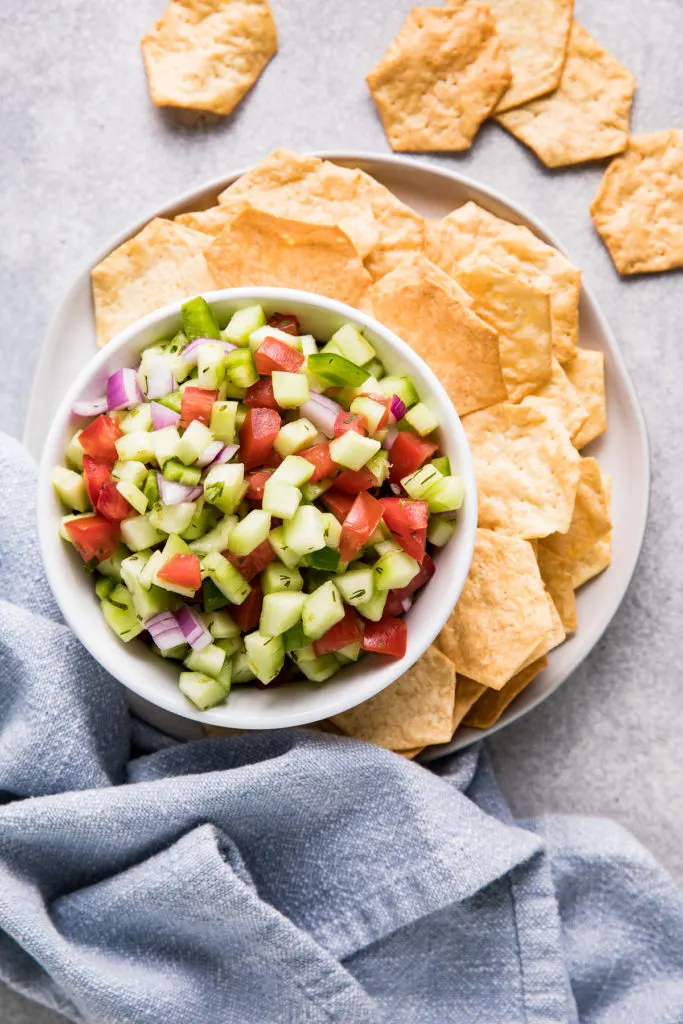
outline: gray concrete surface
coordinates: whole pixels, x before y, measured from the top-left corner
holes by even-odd
[[[280,53],[234,116],[217,124],[184,125],[181,117],[154,109],[148,97],[137,41],[162,10],[165,0],[119,0],[114,5],[77,0],[5,0],[0,6],[0,264],[1,268],[0,339],[4,380],[0,427],[20,435],[34,365],[50,314],[76,269],[114,232],[180,191],[262,156],[281,143],[301,150],[331,147],[384,151],[388,149],[363,79],[395,34],[411,4],[410,0],[271,0],[280,36]],[[502,786],[518,814],[555,811],[610,815],[631,829],[679,878],[683,878],[682,622],[683,475],[681,471],[683,346],[680,340],[683,290],[681,273],[620,281],[591,227],[588,209],[602,172],[600,166],[546,173],[530,152],[491,124],[465,155],[431,158],[496,187],[540,217],[560,236],[592,285],[618,337],[641,398],[650,433],[654,466],[651,516],[645,548],[629,594],[604,638],[584,665],[554,698],[492,740],[491,747]],[[577,0],[577,16],[639,79],[632,126],[636,132],[683,126],[683,69],[678,44],[683,36],[683,6],[679,0]],[[6,1024],[46,1024],[59,1018],[7,992],[0,992],[0,1019]]]

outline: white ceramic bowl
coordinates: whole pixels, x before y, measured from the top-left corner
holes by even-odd
[[[177,686],[178,664],[158,658],[139,642],[122,643],[104,622],[92,582],[75,550],[57,535],[58,522],[64,511],[51,486],[52,466],[64,463],[64,450],[73,432],[85,422],[70,412],[75,400],[96,398],[103,393],[108,375],[120,368],[134,364],[144,348],[180,329],[180,302],[174,303],[136,322],[105,347],[80,373],[57,411],[43,450],[38,483],[38,520],[40,544],[48,580],[66,621],[96,660],[127,688],[162,709],[203,723],[241,729],[280,728],[317,721],[361,703],[390,684],[421,656],[440,630],[460,595],[470,564],[475,537],[477,512],[475,476],[467,440],[456,412],[441,384],[423,361],[400,338],[372,318],[338,302],[304,292],[283,289],[245,288],[211,292],[206,297],[223,323],[235,309],[259,302],[269,316],[275,312],[294,312],[304,331],[324,340],[349,319],[363,329],[390,373],[411,376],[421,397],[441,422],[439,443],[465,484],[466,495],[455,535],[435,556],[436,574],[426,586],[408,614],[408,644],[406,656],[399,660],[369,655],[322,684],[298,682],[269,690],[236,685],[225,704],[202,713],[185,699]]]

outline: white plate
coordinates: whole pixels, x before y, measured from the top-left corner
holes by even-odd
[[[649,492],[649,451],[644,420],[618,345],[596,302],[584,280],[580,306],[580,345],[605,352],[609,430],[588,449],[613,477],[613,565],[578,592],[579,631],[550,654],[548,666],[489,730],[462,729],[453,743],[431,748],[422,755],[424,761],[467,745],[502,728],[536,706],[562,684],[591,650],[609,623],[624,596],[638,558],[646,523]],[[27,447],[38,459],[56,407],[80,369],[97,352],[89,278],[90,269],[112,249],[139,230],[152,216],[173,216],[184,210],[203,208],[214,203],[217,195],[241,174],[243,170],[204,185],[159,208],[112,240],[77,276],[53,319],[34,378],[24,438]],[[526,224],[541,238],[562,250],[561,243],[534,219],[497,193],[457,174],[422,164],[410,158],[347,153],[320,153],[328,159],[366,170],[422,215],[440,217],[470,199],[511,222]],[[160,711],[135,697],[130,703],[141,717],[179,738],[194,738],[202,733],[201,726]]]

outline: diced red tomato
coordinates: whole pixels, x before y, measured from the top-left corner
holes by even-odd
[[[259,378],[259,380],[248,388],[242,401],[247,408],[263,407],[272,409],[277,411],[279,407],[275,399],[273,390],[272,381],[269,377]]]
[[[315,641],[313,645],[316,655],[319,656],[337,651],[349,644],[362,642],[363,631],[359,620],[353,609],[346,606],[344,618],[333,626],[319,639]]]
[[[89,455],[84,455],[83,463],[84,480],[87,494],[94,510],[97,506],[97,504],[102,487],[112,479],[112,463],[94,458]]]
[[[258,470],[248,474],[247,479],[248,489],[246,493],[247,498],[258,501],[263,500],[264,488],[267,481],[273,473],[272,469]]]
[[[275,559],[275,553],[268,539],[266,539],[246,556],[237,556],[227,551],[223,554],[248,582],[252,580],[254,576],[258,575],[267,565]]]
[[[280,416],[275,410],[261,407],[249,409],[239,432],[241,460],[247,470],[263,464],[266,458],[271,452],[274,440],[279,431],[281,422]]]
[[[348,494],[356,495],[362,491],[366,491],[377,485],[377,480],[367,466],[363,466],[360,470],[356,471],[348,469],[343,470],[335,480],[335,488]]]
[[[118,523],[111,522],[100,515],[93,515],[76,519],[65,524],[65,529],[69,536],[71,541],[86,562],[96,561],[100,562],[112,556],[118,544],[120,535],[120,527]]]
[[[132,507],[125,498],[121,495],[117,489],[115,481],[111,480],[103,485],[100,491],[96,507],[97,512],[109,520],[115,522],[119,522],[131,514]]]
[[[275,313],[267,320],[268,326],[276,328],[286,333],[296,336],[300,335],[300,330],[298,318],[292,314],[283,314]]]
[[[282,463],[283,459],[273,448],[263,461],[262,468],[268,468],[275,469]]]
[[[428,505],[427,501],[406,499],[395,497],[379,499],[383,509],[383,520],[396,539],[407,553],[421,563],[424,557],[426,548],[426,537],[428,521]]]
[[[162,580],[171,584],[196,591],[201,587],[201,577],[199,557],[193,553],[179,553],[171,557],[157,572],[157,577]]]
[[[259,346],[254,353],[254,361],[258,372],[262,375],[271,375],[274,370],[295,373],[300,369],[304,362],[303,354],[288,344],[278,339],[267,337]]]
[[[214,390],[208,390],[188,386],[183,390],[181,404],[181,418],[178,425],[185,430],[193,420],[198,420],[206,426],[210,425],[212,407],[218,397],[218,392]]]
[[[407,625],[405,620],[386,615],[378,622],[366,622],[362,645],[363,649],[374,653],[387,655],[398,659],[405,655],[407,646]]]
[[[123,433],[117,423],[109,416],[101,414],[79,434],[79,442],[85,453],[95,459],[113,464],[118,458],[115,442]]]
[[[255,628],[258,624],[261,614],[263,600],[263,596],[260,584],[257,579],[252,585],[251,592],[241,605],[230,605],[230,614],[239,627],[242,632],[247,632]]]
[[[348,494],[337,491],[335,487],[321,494],[322,501],[342,524],[353,504],[354,499]]]
[[[376,528],[382,517],[382,507],[378,500],[374,498],[366,492],[361,492],[355,499],[352,506],[343,522],[339,548],[341,561],[350,562],[357,556]]]
[[[425,554],[421,563],[420,570],[405,588],[393,589],[389,591],[384,609],[384,615],[395,616],[403,613],[402,602],[429,581],[435,573],[435,566],[430,554]]]
[[[367,426],[367,421],[364,416],[353,414],[342,409],[336,417],[334,425],[334,431],[335,437],[341,437],[344,433],[352,431],[364,436],[367,436],[368,431]]]
[[[312,463],[314,467],[314,472],[309,481],[313,483],[325,478],[334,476],[338,468],[337,464],[331,458],[329,452],[329,442],[325,442],[298,452],[299,456]]]
[[[390,481],[397,484],[404,477],[414,472],[437,451],[439,445],[421,439],[408,431],[400,431],[390,451]]]

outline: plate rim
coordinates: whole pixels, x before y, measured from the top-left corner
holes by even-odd
[[[491,736],[528,713],[557,691],[588,656],[600,640],[621,605],[632,580],[642,550],[648,518],[651,488],[651,458],[650,443],[645,420],[635,387],[615,336],[582,269],[581,274],[581,290],[591,309],[610,355],[617,367],[631,407],[642,448],[642,512],[636,525],[638,541],[630,554],[622,586],[609,604],[609,612],[601,617],[592,643],[572,659],[563,676],[552,688],[516,711],[514,701],[495,724],[483,730],[468,729],[461,736],[446,743],[427,747],[419,757],[421,761],[428,762]],[[91,269],[109,253],[143,228],[153,217],[163,217],[173,209],[197,203],[209,192],[217,193],[258,164],[250,163],[185,191],[162,204],[107,240],[97,253],[75,268],[71,284],[64,292],[49,323],[41,350],[33,371],[34,383],[30,392],[22,436],[23,442],[33,454],[39,446],[39,431],[32,430],[32,424],[39,421],[36,409],[39,403],[37,381],[42,379],[61,327],[61,321],[74,293],[82,286],[83,278],[89,278]],[[381,165],[400,173],[424,173],[441,178],[460,188],[468,189],[513,213],[516,219],[510,222],[528,226],[535,234],[569,258],[566,248],[552,231],[522,206],[492,187],[451,169],[433,165],[425,159],[363,150],[325,149],[305,152],[303,156],[313,156],[339,163],[359,166],[365,164]]]

